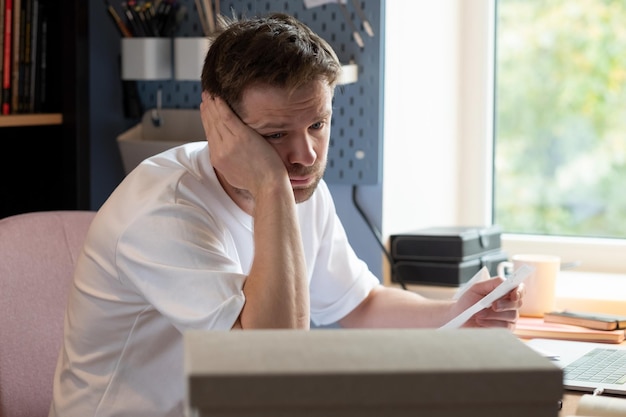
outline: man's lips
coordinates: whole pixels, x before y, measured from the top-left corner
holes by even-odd
[[[300,187],[309,185],[310,182],[312,177],[308,176],[294,176],[289,178],[292,186],[295,187]]]

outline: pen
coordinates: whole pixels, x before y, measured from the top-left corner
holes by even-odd
[[[362,21],[362,22],[364,29],[369,36],[372,37],[374,36],[374,33],[368,20],[359,4],[359,0],[352,0],[354,6],[358,16],[359,16]]]
[[[353,37],[355,41],[360,48],[364,48],[364,44],[362,39],[356,27],[353,22],[345,5],[339,0],[337,4],[339,5],[340,9],[343,14],[345,19],[353,33]]]
[[[112,5],[109,2],[105,0],[106,5],[108,14],[110,15],[115,25],[119,31],[122,37],[131,37],[133,36],[131,32],[121,19],[119,15]]]
[[[142,33],[146,36],[154,36],[145,15],[142,7],[134,2],[132,2],[131,6],[134,13],[135,18],[139,23],[141,27]]]
[[[204,9],[206,16],[206,18],[210,32],[213,33],[215,30],[215,22],[213,14],[212,6],[212,2],[209,0],[203,0],[204,2]]]
[[[174,32],[179,24],[184,18],[186,11],[186,7],[175,1],[169,1],[164,16],[163,24],[160,30],[159,35],[163,37],[167,37],[172,36]]]
[[[141,11],[143,15],[147,27],[149,32],[152,36],[158,37],[159,35],[157,24],[155,17],[155,8],[151,2],[146,2]]]
[[[159,1],[156,5],[154,15],[154,23],[156,30],[158,36],[161,36],[164,24],[164,18],[166,11],[167,6],[166,1]]]
[[[154,29],[153,22],[151,18],[150,7],[150,3],[144,3],[140,4],[136,4],[135,9],[137,16],[138,16],[143,29],[147,36],[154,37],[158,35]]]
[[[122,5],[128,23],[131,29],[134,36],[143,36],[142,29],[138,22],[135,18],[132,9],[126,1]]]
[[[195,0],[195,5],[198,13],[198,17],[200,21],[203,31],[204,35],[206,36],[210,34],[210,29],[209,29],[207,20],[202,8],[201,0]]]

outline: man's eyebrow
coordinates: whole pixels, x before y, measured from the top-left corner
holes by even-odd
[[[327,110],[329,111],[324,111],[318,114],[314,119],[314,121],[317,121],[326,119],[330,119],[332,116],[332,110]]]
[[[276,123],[271,121],[266,122],[268,123],[264,123],[255,127],[255,129],[270,129],[277,130],[284,129],[289,126],[289,122],[280,122]],[[319,114],[311,119],[311,123],[315,123],[320,120],[330,119],[332,115],[332,111],[326,111]]]
[[[322,112],[318,115],[317,119],[327,119],[331,117],[333,112],[332,113],[332,109],[330,110],[329,110]]]
[[[283,128],[288,125],[288,124],[289,123],[268,121],[257,126],[257,128],[267,128],[278,129]]]

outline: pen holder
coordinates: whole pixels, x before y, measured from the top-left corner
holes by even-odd
[[[174,39],[174,78],[181,81],[188,80],[198,81],[200,80],[206,54],[210,44],[209,38],[199,37],[180,37]]]
[[[122,80],[159,80],[170,79],[172,76],[172,46],[170,38],[123,38],[121,46],[122,64]]]

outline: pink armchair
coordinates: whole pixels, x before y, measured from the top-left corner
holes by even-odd
[[[0,417],[46,417],[51,403],[53,374],[62,339],[64,314],[68,291],[72,278],[75,261],[81,249],[88,228],[95,213],[90,211],[49,211],[25,213],[0,219]]]

